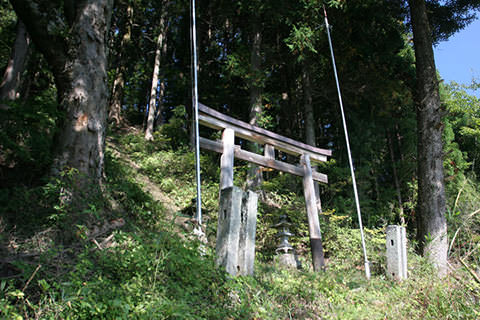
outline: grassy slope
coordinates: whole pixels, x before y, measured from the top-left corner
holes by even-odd
[[[443,280],[436,279],[424,261],[413,253],[409,253],[410,279],[399,284],[386,279],[383,274],[383,230],[369,230],[369,249],[374,267],[371,282],[364,279],[357,232],[342,225],[340,217],[332,216],[324,237],[331,242],[326,248],[330,250],[327,272],[319,274],[311,273],[307,257],[302,258],[304,270],[296,271],[276,268],[267,249],[272,232],[267,224],[270,209],[263,207],[258,227],[256,274],[252,277],[230,278],[214,266],[212,248],[214,243],[218,188],[216,181],[218,169],[213,158],[206,156],[203,160],[203,193],[209,243],[203,256],[198,253],[199,244],[188,232],[188,215],[191,211],[195,190],[193,174],[193,155],[185,151],[170,151],[160,139],[153,145],[146,145],[140,135],[131,134],[118,139],[108,152],[107,174],[107,193],[111,204],[105,209],[112,218],[122,217],[126,223],[121,228],[113,227],[95,237],[96,245],[90,237],[81,238],[73,245],[60,247],[47,233],[36,235],[37,242],[48,243],[41,248],[30,237],[18,241],[18,252],[25,251],[27,246],[38,254],[31,260],[19,259],[10,263],[23,271],[23,276],[0,281],[0,318],[63,319],[474,319],[479,318],[478,287],[467,275],[458,272]],[[289,203],[297,201],[286,196]],[[302,240],[298,240],[297,245],[302,246]]]

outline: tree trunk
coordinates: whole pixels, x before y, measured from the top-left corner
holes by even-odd
[[[315,121],[313,109],[313,104],[312,89],[310,73],[308,67],[304,63],[302,67],[302,81],[304,101],[304,108],[305,130],[305,135],[306,143],[312,146],[316,146]]]
[[[107,74],[107,62],[106,49],[109,20],[113,1],[106,0],[100,1],[89,0],[83,9],[79,12],[77,21],[73,27],[73,32],[78,44],[74,57],[66,61],[65,70],[71,81],[66,88],[60,88],[59,93],[62,105],[67,112],[66,118],[63,127],[60,132],[59,144],[54,162],[54,170],[62,170],[65,166],[77,168],[79,172],[86,175],[96,181],[100,182],[103,176],[106,114],[108,99]],[[55,78],[64,78],[65,74],[58,74]]]
[[[416,62],[417,86],[417,121],[418,151],[417,168],[418,172],[417,237],[419,248],[428,259],[436,266],[439,276],[444,276],[447,271],[447,228],[445,215],[446,203],[444,186],[442,133],[443,129],[442,118],[443,111],[441,106],[430,29],[424,0],[409,0],[414,39]]]
[[[313,109],[313,93],[311,81],[311,76],[309,66],[304,62],[302,65],[302,82],[304,102],[305,137],[307,144],[316,147],[315,119]],[[319,270],[324,267],[324,252],[320,234],[318,240],[311,239],[311,245],[312,255],[314,257],[314,268]],[[317,210],[314,211],[317,215],[322,212],[319,183],[312,180],[313,184],[313,195],[315,198],[315,205]],[[312,173],[316,171],[316,166],[311,166]],[[318,232],[320,232],[320,227],[318,223]],[[305,197],[305,201],[308,202],[307,197]]]
[[[155,115],[157,111],[157,96],[158,80],[159,76],[162,53],[164,47],[164,43],[166,35],[166,26],[165,21],[167,14],[167,9],[166,4],[164,1],[163,10],[160,20],[159,26],[160,32],[157,40],[157,44],[155,56],[154,69],[152,79],[152,83],[150,93],[149,107],[148,111],[148,115],[145,133],[145,139],[148,141],[153,141],[153,136]],[[163,97],[162,95],[159,95],[158,100],[159,107],[158,108],[158,112],[161,112],[161,108]],[[162,91],[158,93],[164,93]]]
[[[302,82],[304,102],[305,138],[307,144],[316,147],[315,119],[313,109],[313,93],[311,81],[311,77],[309,67],[305,62],[302,65]],[[314,180],[314,188],[317,208],[318,212],[322,212],[321,204],[319,183]],[[316,166],[312,166],[312,171],[316,171]]]
[[[12,51],[11,56],[5,71],[2,82],[0,85],[0,100],[8,100],[12,101],[18,98],[19,90],[22,74],[25,69],[25,64],[29,50],[30,40],[24,24],[19,18],[17,23],[16,32],[16,39]]]
[[[111,97],[110,102],[110,107],[108,115],[109,123],[113,123],[118,128],[124,121],[122,113],[122,107],[124,91],[125,81],[125,66],[121,64],[117,66],[115,73],[115,79],[113,84]]]
[[[395,157],[394,152],[393,141],[391,133],[387,130],[387,137],[389,148],[392,166],[393,175],[395,188],[396,189],[397,197],[399,208],[399,217],[401,224],[405,226],[405,222],[403,204],[400,185],[396,167]]]
[[[262,36],[260,28],[260,23],[256,17],[255,20],[252,24],[252,37],[250,63],[250,73],[251,77],[249,86],[250,104],[249,123],[252,125],[257,125],[260,117],[263,111],[262,97],[261,70],[261,50]],[[259,167],[249,163],[247,182],[247,189],[252,190],[257,190],[261,185],[263,181],[262,173]],[[255,143],[250,143],[249,147],[252,152],[259,153],[259,146]]]
[[[43,1],[41,3],[29,0],[10,1],[17,14],[25,24],[30,35],[36,46],[43,54],[52,70],[56,83],[59,105],[65,112],[65,117],[59,127],[52,170],[52,174],[57,175],[66,168],[74,168],[80,173],[77,185],[81,187],[93,182],[101,183],[103,175],[106,114],[108,100],[107,79],[107,61],[106,48],[108,32],[113,4],[113,0],[86,0],[81,2],[65,1],[64,8],[55,2]],[[56,19],[49,18],[52,12],[56,12]],[[67,34],[59,32],[62,28],[68,29]]]
[[[108,116],[110,122],[113,122],[118,128],[124,121],[122,110],[125,82],[126,66],[128,62],[126,58],[126,53],[131,42],[131,37],[133,21],[133,7],[130,2],[127,8],[127,20],[125,29],[120,45],[120,53],[118,58],[118,62],[115,73],[115,79],[113,84],[111,97],[110,100],[110,108]]]

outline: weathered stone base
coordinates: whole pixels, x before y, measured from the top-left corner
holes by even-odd
[[[224,267],[227,272],[233,276],[240,275],[253,275],[255,252],[255,238],[257,209],[258,195],[254,192],[250,191],[244,192],[238,187],[231,187],[221,190],[220,195],[220,201],[218,219],[216,250],[216,262],[218,266]]]

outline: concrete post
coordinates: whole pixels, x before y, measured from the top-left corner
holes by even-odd
[[[387,267],[387,275],[396,280],[402,280],[407,278],[407,265],[406,236],[406,232],[405,228],[397,225],[388,225],[386,231],[386,245]]]

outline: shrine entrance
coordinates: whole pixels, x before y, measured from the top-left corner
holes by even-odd
[[[329,183],[326,175],[312,170],[312,162],[324,162],[331,154],[331,150],[317,148],[252,125],[228,116],[199,103],[198,108],[198,118],[199,124],[218,130],[222,130],[222,141],[214,141],[199,136],[200,147],[207,150],[214,151],[221,154],[220,193],[220,201],[216,244],[217,264],[226,268],[227,272],[233,275],[244,275],[253,273],[253,264],[255,253],[255,237],[257,204],[258,196],[252,191],[244,192],[233,185],[233,177],[234,157],[260,166],[270,168],[302,177],[309,231],[313,267],[315,271],[321,270],[324,266],[323,250],[314,182]],[[263,155],[244,150],[239,145],[235,145],[235,136],[263,145],[265,150]],[[298,157],[298,166],[276,159],[275,150]]]

